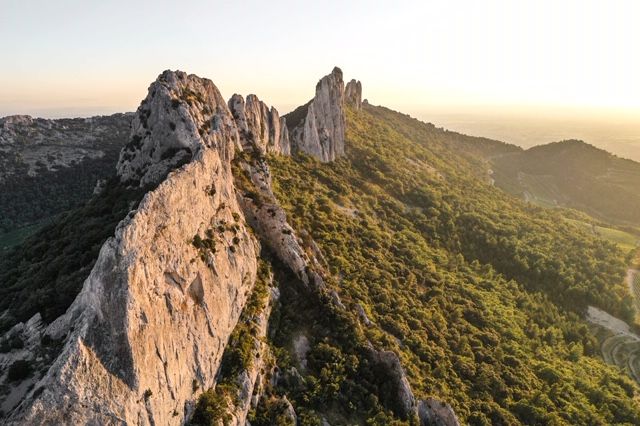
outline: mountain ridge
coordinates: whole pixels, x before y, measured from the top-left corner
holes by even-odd
[[[51,252],[74,258],[84,247],[62,247],[59,235],[47,240],[50,227],[27,241],[0,268],[3,302],[0,365],[11,373],[0,375],[5,423],[185,424],[275,424],[398,424],[632,423],[640,421],[640,409],[632,400],[639,386],[595,357],[597,342],[584,323],[583,312],[592,304],[628,320],[634,314],[625,284],[621,284],[626,264],[618,248],[563,221],[562,211],[550,211],[516,200],[487,182],[485,154],[510,148],[447,131],[361,100],[362,84],[352,79],[345,87],[341,69],[336,68],[316,84],[316,96],[306,105],[283,117],[252,95],[224,100],[212,81],[178,71],[164,71],[152,85],[134,117],[129,142],[122,148],[114,178],[95,199],[98,220],[108,213],[120,221],[114,232],[98,235],[100,250],[77,296],[61,317],[46,318],[40,313],[11,317],[20,303],[20,291],[32,285],[36,295],[60,290],[45,276],[35,285],[20,257],[34,258],[33,267],[65,268],[67,257],[49,261]],[[113,210],[109,193],[128,208]],[[64,217],[70,227],[83,218]],[[80,234],[71,237],[85,242],[89,236]]]
[[[0,250],[4,249],[2,234],[31,225],[38,227],[49,221],[56,215],[82,204],[90,199],[97,183],[108,178],[113,172],[117,157],[129,131],[129,122],[134,114],[126,113],[79,119],[61,119],[53,120],[23,116],[8,116],[0,119]]]
[[[246,230],[245,215],[262,240],[304,285],[321,295],[327,293],[339,310],[343,308],[336,293],[326,289],[318,261],[303,248],[271,193],[268,166],[259,160],[262,151],[257,144],[243,145],[235,123],[244,121],[239,113],[234,117],[212,82],[184,73],[166,71],[152,84],[132,123],[131,141],[123,148],[117,168],[121,183],[132,187],[156,185],[116,228],[116,236],[108,238],[79,294],[64,315],[47,325],[37,313],[25,328],[21,322],[4,335],[22,336],[32,354],[43,352],[43,339],[65,342],[50,368],[38,371],[39,385],[22,397],[23,401],[13,410],[7,424],[64,422],[109,424],[122,421],[143,424],[179,424],[190,417],[197,388],[213,387],[226,342],[256,281],[258,240]],[[418,414],[418,409],[395,354],[367,349],[372,362],[392,366],[391,379],[403,392],[397,414],[405,419]],[[306,141],[297,148],[326,161],[325,152],[340,153],[328,144],[342,143],[344,126],[321,143],[329,150],[321,153]],[[231,169],[236,149],[249,155],[248,159],[240,156],[238,165],[250,180],[240,184],[245,192],[236,194]],[[344,114],[340,111],[312,112],[307,119],[323,123],[323,114]],[[1,356],[0,364],[16,366],[16,355]],[[179,347],[167,340],[168,336],[189,336]],[[340,97],[329,103],[342,108],[343,89],[328,95]],[[261,122],[252,122],[244,136],[254,137]],[[424,404],[420,410],[424,417],[432,411]],[[197,231],[192,239],[183,240],[192,230]],[[246,193],[254,186],[260,195]],[[221,243],[230,245],[222,251],[217,249]],[[242,415],[237,418],[238,424],[244,423]],[[319,93],[327,93],[321,84]]]

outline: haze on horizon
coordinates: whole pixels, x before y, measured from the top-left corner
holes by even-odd
[[[640,2],[632,0],[606,1],[451,1],[355,1],[349,2],[329,1],[306,4],[297,1],[243,2],[193,0],[181,2],[157,0],[99,2],[86,0],[32,1],[0,0],[0,37],[4,42],[0,80],[0,116],[19,113],[48,117],[85,116],[135,110],[152,80],[164,69],[179,69],[212,79],[227,98],[234,93],[254,93],[284,113],[312,98],[315,81],[335,65],[342,67],[346,79],[357,78],[364,83],[364,95],[368,100],[456,130],[526,145],[517,135],[527,131],[522,125],[527,119],[544,118],[536,127],[548,122],[560,127],[540,137],[540,143],[597,119],[605,139],[609,128],[623,133],[615,138],[633,144],[633,156],[640,160],[640,65],[636,47],[640,36]],[[568,120],[578,124],[566,126]]]

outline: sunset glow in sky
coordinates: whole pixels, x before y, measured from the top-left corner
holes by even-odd
[[[135,110],[150,83],[163,69],[179,69],[213,79],[226,98],[235,93],[254,93],[283,112],[307,101],[313,94],[315,82],[338,64],[347,77],[363,81],[364,95],[373,102],[407,112],[444,108],[509,107],[603,109],[632,115],[640,113],[640,24],[640,0],[588,1],[362,1],[179,1],[0,0],[0,38],[3,43],[0,72],[0,115],[20,113],[52,117],[87,115]]]

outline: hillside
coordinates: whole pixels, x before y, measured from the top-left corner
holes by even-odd
[[[557,213],[520,202],[479,181],[467,171],[475,167],[450,151],[450,134],[384,108],[365,106],[362,111],[348,114],[347,156],[327,166],[304,157],[297,160],[277,158],[272,166],[276,191],[297,229],[305,229],[319,245],[332,272],[340,278],[336,284],[342,301],[354,312],[366,313],[366,338],[400,354],[416,395],[436,395],[452,404],[462,420],[474,424],[606,424],[638,421],[636,404],[630,400],[636,386],[597,358],[597,343],[580,316],[587,304],[602,305],[628,319],[632,314],[622,282],[625,266],[623,255],[613,245],[594,238],[562,220]],[[598,399],[604,394],[624,404],[605,413]],[[306,401],[311,396],[303,391],[295,401]],[[301,332],[296,327],[288,333],[294,336]],[[618,384],[603,390],[603,383]],[[632,417],[617,417],[624,412]]]
[[[22,116],[12,116],[0,118],[0,253],[6,247],[15,244],[47,222],[55,215],[80,205],[89,199],[98,181],[112,175],[120,151],[128,136],[131,114],[116,114],[82,119],[62,119],[52,120]]]
[[[487,175],[487,157],[518,150],[510,146],[439,129],[399,113],[361,101],[362,85],[354,79],[345,85],[341,69],[336,68],[317,83],[314,99],[284,118],[254,95],[223,98],[211,80],[167,70],[156,79],[132,120],[131,133],[105,189],[9,251],[0,262],[0,419],[8,424],[132,424],[253,425],[341,425],[640,424],[639,386],[621,370],[602,361],[596,334],[584,319],[590,305],[633,323],[634,308],[624,279],[628,260],[618,247],[568,219],[564,212],[527,203],[491,185]]]
[[[640,163],[617,157],[607,152],[580,141],[568,140],[492,157],[491,161],[496,185],[513,194],[542,205],[567,207],[583,211],[603,221],[620,225],[638,226],[640,222],[640,195],[637,190],[640,185]]]

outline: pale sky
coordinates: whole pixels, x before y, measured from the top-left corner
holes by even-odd
[[[372,102],[406,112],[453,109],[534,107],[541,111],[556,108],[607,110],[640,118],[640,0],[426,1],[301,1],[107,0],[0,0],[0,116],[21,113],[47,117],[78,116],[135,110],[151,83],[163,69],[179,69],[213,79],[226,98],[237,92],[245,95],[252,92],[284,113],[312,98],[316,81],[336,64],[343,69],[346,79],[357,78],[363,82],[364,96]]]

